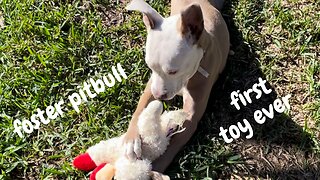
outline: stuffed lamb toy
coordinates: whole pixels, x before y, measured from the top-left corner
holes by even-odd
[[[170,179],[169,177],[153,171],[151,163],[153,161],[165,152],[170,140],[170,137],[174,134],[184,129],[181,128],[187,117],[186,113],[182,110],[171,111],[162,113],[163,111],[163,107],[161,101],[156,100],[149,103],[149,104],[142,112],[139,117],[138,122],[139,135],[140,135],[142,143],[141,144],[141,159],[134,160],[130,160],[125,156],[123,140],[124,135],[101,142],[89,148],[86,153],[78,156],[74,159],[73,164],[76,168],[86,171],[90,171],[94,169],[90,176],[90,180],[108,180],[113,178],[117,180],[137,180],[160,179]]]

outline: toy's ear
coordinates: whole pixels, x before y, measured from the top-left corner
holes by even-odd
[[[115,174],[115,170],[114,166],[110,164],[106,164],[102,169],[97,172],[96,176],[96,180],[112,180],[112,178],[113,178]]]
[[[150,176],[152,180],[170,180],[170,177],[161,173],[154,171],[150,171]]]

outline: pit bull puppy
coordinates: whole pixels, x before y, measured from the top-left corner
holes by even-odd
[[[165,154],[153,163],[153,169],[159,172],[163,172],[171,162],[180,149],[184,146],[191,137],[195,131],[198,123],[204,114],[212,87],[219,75],[224,69],[229,51],[229,35],[227,27],[220,13],[213,5],[219,5],[221,8],[221,3],[205,0],[172,0],[171,5],[171,15],[166,18],[163,17],[147,3],[142,0],[132,0],[127,7],[128,10],[136,10],[143,13],[143,20],[147,30],[146,50],[145,59],[148,66],[153,72],[140,99],[136,110],[133,115],[126,133],[124,143],[126,143],[126,153],[129,158],[138,158],[141,154],[141,142],[137,130],[137,123],[138,117],[143,109],[154,99],[165,100],[169,100],[178,95],[183,95],[183,108],[189,115],[184,125],[187,130],[174,136]]]

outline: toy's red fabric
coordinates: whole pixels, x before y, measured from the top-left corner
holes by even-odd
[[[85,154],[82,154],[76,157],[73,162],[73,166],[77,168],[78,169],[85,171],[90,171],[96,168],[97,166],[94,161],[93,161],[88,153],[83,153]]]
[[[93,172],[91,173],[90,178],[89,180],[96,180],[96,175],[98,171],[104,167],[107,163],[104,163],[95,168]]]

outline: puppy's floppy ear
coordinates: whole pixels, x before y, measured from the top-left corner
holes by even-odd
[[[150,176],[152,180],[170,180],[170,177],[161,173],[154,171],[150,171]]]
[[[192,42],[195,43],[198,41],[204,29],[204,23],[203,16],[201,8],[199,4],[193,4],[191,5],[181,12],[180,29],[180,30],[182,34],[185,38],[192,38]]]
[[[148,30],[150,29],[154,29],[158,26],[162,24],[163,20],[163,18],[159,13],[143,0],[133,0],[127,5],[126,9],[129,10],[135,10],[139,11],[143,13],[143,20]]]

